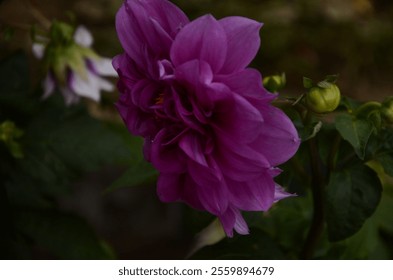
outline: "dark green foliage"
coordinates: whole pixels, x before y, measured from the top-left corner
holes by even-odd
[[[379,179],[376,173],[370,168],[360,163],[342,171],[333,172],[326,190],[327,210],[327,221],[329,240],[336,241],[347,238],[357,232],[361,227],[367,218],[371,216],[377,207],[381,197],[382,187]]]
[[[340,132],[341,136],[351,144],[355,150],[355,151],[359,158],[363,160],[365,156],[365,152],[368,141],[374,129],[373,125],[369,120],[357,119],[348,114],[341,114],[336,119],[336,129]]]
[[[45,101],[41,100],[37,94],[30,92],[27,70],[27,59],[24,54],[19,53],[4,60],[0,66],[0,122],[11,119],[24,133],[19,139],[25,157],[15,159],[4,144],[0,141],[0,172],[1,184],[6,202],[6,217],[12,223],[6,226],[7,233],[4,241],[8,243],[8,250],[3,252],[6,258],[29,258],[26,254],[30,249],[38,246],[56,258],[71,259],[106,259],[114,257],[89,225],[82,218],[62,212],[56,203],[59,197],[71,194],[71,186],[74,181],[89,172],[97,170],[108,165],[123,165],[132,163],[131,138],[115,125],[106,124],[90,117],[83,106],[65,107],[59,93]]]

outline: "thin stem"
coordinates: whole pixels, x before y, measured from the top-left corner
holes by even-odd
[[[320,239],[323,232],[324,226],[324,198],[323,196],[324,180],[321,168],[317,142],[315,138],[309,140],[309,148],[311,160],[312,179],[311,183],[311,187],[313,199],[313,214],[312,223],[305,242],[304,246],[300,255],[301,259],[309,259],[313,257],[316,247]]]

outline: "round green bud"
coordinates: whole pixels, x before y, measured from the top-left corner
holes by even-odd
[[[278,75],[268,76],[263,79],[263,84],[266,89],[271,92],[276,92],[285,87],[286,81],[285,73],[281,75]]]
[[[384,119],[387,123],[393,124],[393,96],[392,96],[388,98],[382,103],[381,112],[381,114]]]
[[[339,105],[341,96],[339,88],[334,84],[330,83],[329,86],[323,87],[312,87],[306,95],[305,100],[306,106],[312,111],[316,113],[326,113],[334,111]]]

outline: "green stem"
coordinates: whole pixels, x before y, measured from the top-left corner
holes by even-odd
[[[309,259],[313,257],[316,247],[320,239],[323,232],[324,226],[324,198],[323,194],[324,180],[321,168],[317,142],[315,138],[309,140],[309,148],[311,160],[311,165],[312,175],[311,186],[313,201],[313,216],[311,226],[301,253],[301,259]]]

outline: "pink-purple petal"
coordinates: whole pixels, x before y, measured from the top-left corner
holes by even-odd
[[[158,178],[157,185],[157,194],[161,201],[166,202],[174,202],[180,200],[181,182],[182,177],[180,174],[176,173],[161,173]]]
[[[276,184],[275,185],[274,202],[276,202],[282,199],[290,197],[295,197],[296,195],[297,194],[292,194],[285,191],[280,185]]]
[[[220,82],[227,85],[232,91],[246,98],[251,101],[265,102],[266,103],[271,101],[277,97],[276,95],[270,93],[263,87],[261,74],[255,69],[248,68],[239,72],[226,75],[218,75],[214,78],[216,82]]]
[[[167,173],[181,173],[186,170],[186,166],[185,162],[186,160],[185,156],[183,152],[177,145],[171,144],[166,144],[171,140],[172,134],[167,130],[163,128],[160,132],[159,131],[153,140],[152,138],[150,159],[154,167],[155,167],[162,172]]]
[[[249,230],[247,224],[242,216],[242,215],[239,210],[234,207],[228,207],[227,211],[224,213],[218,216],[223,226],[223,228],[228,237],[233,237],[233,232],[234,228],[239,234],[241,234],[245,235],[249,233]]]
[[[231,195],[231,201],[236,208],[246,211],[267,211],[271,206],[275,200],[275,184],[273,179],[265,172],[260,172],[263,174],[258,177],[252,180],[247,181],[246,183],[242,183],[231,180],[227,180],[229,191]]]
[[[301,142],[296,130],[296,129],[290,119],[280,110],[270,105],[265,105],[261,110],[265,121],[262,126],[262,130],[258,137],[251,145],[255,150],[261,150],[265,156],[273,166],[281,164],[285,162],[295,154]]]
[[[192,133],[185,133],[179,142],[179,146],[188,157],[198,163],[205,166],[208,166],[208,164],[201,145],[202,143],[200,139],[200,136]]]
[[[174,41],[171,48],[170,56],[175,66],[178,66],[188,61],[196,59],[206,62],[209,64],[214,73],[219,72],[225,62],[227,50],[227,38],[224,30],[217,20],[212,15],[205,15],[189,23],[179,32]]]
[[[228,48],[227,49],[227,57],[225,63],[220,72],[224,74],[233,73],[243,70],[250,63],[257,53],[260,46],[260,42],[259,31],[262,26],[262,24],[253,20],[243,17],[232,16],[221,19],[219,22],[226,32]]]

